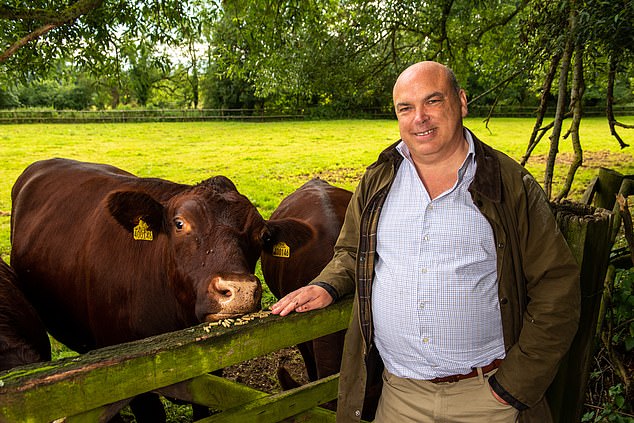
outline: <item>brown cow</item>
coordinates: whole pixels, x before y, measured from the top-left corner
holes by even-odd
[[[351,197],[351,192],[335,187],[320,179],[312,179],[284,199],[273,213],[269,222],[276,222],[275,230],[272,230],[270,244],[265,246],[261,256],[261,261],[263,276],[270,290],[278,299],[308,283],[316,277],[333,256],[333,248],[342,225],[346,209]],[[311,381],[339,372],[345,330],[329,335],[298,345],[305,362],[308,376]],[[292,387],[293,383],[282,370],[279,381],[287,388]]]
[[[23,290],[39,312],[49,332],[62,343],[81,353],[94,349],[184,328],[206,321],[212,321],[256,311],[261,307],[261,285],[254,272],[267,231],[265,221],[247,198],[240,194],[229,179],[218,175],[193,186],[152,178],[140,178],[112,166],[64,159],[52,159],[31,164],[19,177],[12,190],[11,238],[12,242],[11,260]],[[147,420],[163,418],[154,415]]]
[[[0,258],[0,371],[10,369],[16,366],[43,361],[49,361],[51,357],[51,347],[45,328],[35,310],[16,286],[16,276],[12,268]]]

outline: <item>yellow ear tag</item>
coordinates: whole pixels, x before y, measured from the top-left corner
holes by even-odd
[[[133,238],[136,240],[140,240],[153,241],[153,232],[148,229],[148,224],[141,219],[139,219],[139,223],[133,230]]]
[[[275,257],[289,258],[290,256],[290,248],[287,244],[283,242],[280,242],[275,245],[274,244],[272,255]]]

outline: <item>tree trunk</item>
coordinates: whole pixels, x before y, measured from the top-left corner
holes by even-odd
[[[198,63],[197,54],[194,43],[192,39],[190,39],[189,46],[190,57],[192,62],[192,74],[190,82],[192,89],[192,98],[193,108],[196,109],[198,108],[199,100],[199,88]]]
[[[532,152],[541,140],[547,129],[542,127],[543,120],[547,110],[548,102],[548,98],[551,93],[552,84],[557,71],[558,66],[561,59],[561,52],[557,51],[552,58],[550,67],[542,86],[539,109],[538,107],[536,120],[526,152],[520,162],[522,166],[525,166]]]
[[[618,62],[618,58],[616,54],[612,53],[609,59],[609,64],[608,79],[606,101],[606,113],[611,135],[615,137],[619,143],[620,147],[623,148],[630,146],[625,143],[617,132],[615,127],[618,123],[615,118],[613,109],[614,95],[614,85]]]
[[[577,13],[574,0],[571,4],[571,9],[569,15],[569,28],[561,63],[558,85],[558,98],[553,130],[550,137],[551,143],[547,160],[544,178],[544,190],[550,200],[552,193],[552,185],[554,173],[555,161],[558,151],[559,141],[562,127],[566,112],[566,97],[568,81],[568,75],[574,47],[574,41],[577,24]]]
[[[573,72],[573,79],[571,93],[571,108],[573,111],[573,117],[570,132],[574,155],[573,159],[570,165],[564,185],[559,194],[555,197],[554,201],[558,202],[567,196],[571,188],[577,169],[582,165],[583,159],[583,153],[580,140],[579,132],[579,128],[583,114],[583,109],[582,100],[585,89],[585,85],[583,71],[583,59],[584,47],[581,40],[577,40],[575,48],[575,64]]]

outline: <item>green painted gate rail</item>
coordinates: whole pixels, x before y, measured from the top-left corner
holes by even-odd
[[[250,321],[245,325],[225,327],[206,324],[137,341],[97,350],[78,356],[34,365],[22,366],[0,373],[0,422],[48,422],[65,417],[67,422],[88,422],[103,421],[127,404],[129,398],[144,392],[157,391],[168,396],[228,411],[201,421],[246,422],[277,422],[285,418],[303,413],[296,421],[334,421],[333,413],[320,409],[308,411],[320,404],[336,398],[338,375],[292,390],[273,395],[269,395],[227,380],[209,375],[213,371],[305,341],[346,328],[349,322],[352,299],[345,299],[325,309],[306,313],[294,313],[285,317],[271,315]]]

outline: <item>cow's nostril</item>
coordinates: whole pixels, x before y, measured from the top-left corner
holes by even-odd
[[[221,296],[230,297],[232,296],[232,291],[230,290],[224,290],[220,291]]]

